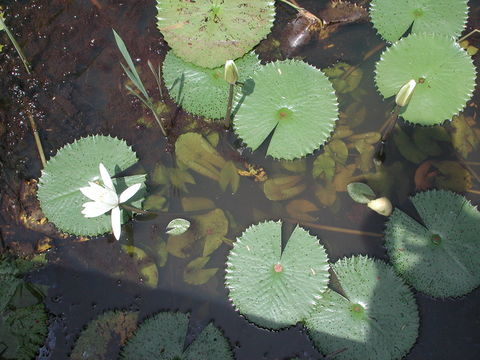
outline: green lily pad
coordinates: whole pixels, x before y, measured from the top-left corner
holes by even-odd
[[[225,117],[228,102],[229,84],[224,78],[224,66],[211,69],[200,67],[184,61],[173,53],[173,51],[169,51],[166,56],[163,65],[163,77],[165,85],[168,90],[170,95],[183,109],[192,114],[206,117],[216,119]],[[254,71],[260,67],[260,63],[256,54],[252,52],[235,61],[239,74],[239,81],[242,82],[253,75]]]
[[[387,41],[392,42],[396,41],[412,26],[411,33],[435,33],[455,38],[459,37],[465,27],[468,14],[468,0],[407,0],[403,1],[393,0],[372,0],[370,8],[370,15],[374,26],[382,37]]]
[[[111,222],[109,213],[93,218],[87,218],[82,215],[82,204],[90,200],[82,194],[79,189],[88,186],[89,181],[96,181],[100,180],[99,163],[103,163],[111,176],[118,174],[133,165],[138,161],[135,154],[125,141],[107,136],[94,135],[86,137],[69,144],[58,150],[57,154],[48,161],[43,171],[38,184],[38,197],[42,210],[48,219],[56,225],[61,231],[77,235],[90,236],[102,234],[111,231]],[[145,175],[136,175],[112,179],[117,192],[120,193],[129,186],[145,182]],[[127,203],[133,206],[140,207],[145,191],[145,187],[143,184],[141,190]],[[126,217],[122,215],[122,222],[125,223]]]
[[[256,150],[263,142],[273,132],[266,154],[278,158],[290,160],[307,155],[317,149],[327,141],[333,131],[338,114],[338,104],[332,85],[326,76],[319,70],[301,61],[287,60],[269,63],[256,72],[252,78],[254,84],[253,91],[248,95],[238,93],[236,98],[238,110],[234,118],[234,127],[237,134],[252,150]]]
[[[414,34],[400,40],[385,51],[376,66],[376,75],[375,79],[379,92],[386,98],[395,96],[403,85],[413,79],[417,84],[407,107],[400,115],[407,121],[415,124],[426,125],[432,125],[439,124],[461,111],[472,94],[475,86],[476,73],[472,60],[462,48],[451,38],[444,36],[432,34]]]
[[[112,357],[112,349],[116,349],[118,352],[114,355],[117,356],[120,348],[133,333],[137,326],[138,312],[114,311],[110,311],[101,315],[96,319],[92,320],[81,334],[77,340],[74,348],[70,356],[72,360],[106,360]]]
[[[157,26],[176,55],[185,60],[201,67],[213,68],[224,65],[226,60],[240,58],[267,36],[273,23],[275,15],[275,9],[274,2],[269,0],[259,0],[246,2],[241,0],[186,1],[180,0],[157,0]]]
[[[394,267],[408,282],[418,290],[435,297],[445,297],[462,296],[480,285],[480,241],[478,235],[480,231],[480,212],[464,197],[449,191],[439,190],[432,190],[416,194],[411,199],[423,223],[419,223],[399,209],[395,209],[388,221],[385,233],[386,245]]]
[[[197,360],[201,359],[218,360],[224,360],[233,359],[233,355],[228,342],[219,330],[211,323],[205,327],[202,331],[186,349],[184,349],[185,340],[187,333],[189,320],[188,315],[177,312],[161,312],[143,322],[138,329],[133,337],[128,341],[121,354],[121,359],[136,360],[149,360],[153,359],[162,360]]]
[[[306,320],[307,331],[317,347],[324,353],[328,354],[343,349],[347,349],[336,355],[335,359],[343,360],[360,359],[380,360],[401,359],[413,345],[418,335],[419,321],[418,310],[412,293],[408,287],[395,273],[392,267],[382,261],[370,259],[364,256],[354,256],[339,260],[332,266],[345,297],[334,291],[328,290],[318,302],[314,310]]]
[[[376,197],[375,193],[370,186],[366,184],[358,182],[354,182],[347,185],[347,191],[350,197],[357,203],[366,204],[372,200]]]
[[[293,325],[305,318],[327,287],[329,275],[328,270],[328,259],[324,247],[318,243],[318,239],[299,226],[294,230],[282,254],[281,243],[281,223],[270,221],[250,226],[235,243],[228,257],[225,283],[230,292],[229,296],[235,307],[250,321],[262,327],[274,329],[278,329]]]

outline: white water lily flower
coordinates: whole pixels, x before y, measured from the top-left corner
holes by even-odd
[[[101,162],[99,166],[100,175],[103,182],[103,186],[93,182],[89,182],[89,186],[87,187],[80,188],[80,190],[85,196],[94,201],[84,203],[82,213],[86,217],[97,217],[110,211],[111,211],[111,222],[113,233],[116,239],[119,240],[121,233],[121,214],[119,205],[127,201],[135,195],[141,187],[141,183],[130,186],[118,196],[111,178],[107,170]]]

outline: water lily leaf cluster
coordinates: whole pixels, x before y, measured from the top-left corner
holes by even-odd
[[[234,128],[236,133],[246,144],[250,149],[255,150],[273,133],[267,148],[266,154],[278,159],[286,159],[290,160],[302,157],[314,151],[326,142],[331,135],[338,117],[337,100],[332,86],[327,77],[319,70],[301,61],[291,60],[271,62],[264,66],[252,76],[253,89],[249,95],[239,92],[236,98],[238,110],[235,115],[234,122]]]
[[[202,67],[213,68],[224,65],[226,60],[239,58],[249,51],[263,39],[269,33],[275,17],[275,9],[274,2],[269,0],[262,0],[247,2],[241,0],[205,1],[157,0],[157,26],[176,55],[186,61]]]
[[[48,161],[39,180],[38,191],[38,197],[42,209],[49,221],[53,222],[61,231],[77,235],[91,236],[102,234],[111,230],[110,216],[106,214],[97,217],[87,218],[82,215],[82,205],[89,200],[83,195],[80,189],[89,185],[89,182],[100,182],[99,166],[101,162],[111,175],[119,174],[138,162],[134,152],[124,141],[107,136],[94,135],[86,137],[69,144],[58,150],[57,154]],[[143,183],[146,179],[144,174],[112,178],[116,192],[120,193],[132,185],[142,183],[141,190],[127,203],[135,207],[141,207],[145,190]],[[121,209],[123,223],[128,219]]]
[[[326,354],[333,353],[341,349],[346,349],[334,356],[339,359],[370,359],[375,360],[400,359],[406,355],[415,342],[418,335],[419,321],[418,309],[412,292],[391,266],[379,260],[375,260],[364,256],[354,256],[339,260],[331,266],[336,275],[342,294],[329,289],[323,295],[317,302],[314,309],[307,318],[305,322],[309,335],[320,350]]]
[[[186,338],[189,325],[189,315],[177,312],[161,312],[144,321],[139,327],[132,338],[130,338],[121,353],[121,358],[131,360],[146,360],[150,359],[169,360],[173,359],[184,360],[196,360],[201,359],[224,360],[233,359],[233,354],[228,342],[220,330],[211,323],[206,326],[185,349]]]
[[[475,85],[476,72],[472,60],[456,41],[446,35],[424,34],[413,34],[400,40],[384,51],[376,66],[376,72],[375,81],[379,91],[385,98],[395,96],[406,83],[413,79],[417,84],[408,104],[400,115],[403,119],[414,124],[427,125],[440,124],[462,110],[472,95]]]
[[[312,236],[305,230],[299,227],[295,228],[283,250],[282,245],[281,222],[268,221],[249,227],[234,244],[227,260],[225,284],[229,290],[229,297],[236,308],[250,321],[260,326],[273,329],[278,329],[293,325],[302,320],[311,311],[312,306],[326,289],[329,277],[328,270],[328,258],[325,250],[316,237]]]
[[[120,352],[120,347],[124,345],[127,339],[132,336],[137,327],[138,312],[118,311],[108,311],[88,323],[87,327],[83,330],[76,342],[73,350],[70,355],[70,359],[75,360],[81,360],[86,358],[93,359],[107,359],[112,353],[114,348],[116,351],[116,355]]]
[[[417,34],[422,33],[435,33],[451,37],[458,38],[465,27],[468,14],[468,0],[409,0],[405,1],[389,0],[373,0],[370,5],[370,16],[374,26],[382,37],[389,42],[394,42],[400,39],[411,27],[411,33]]]
[[[229,85],[224,78],[224,69],[223,65],[212,69],[200,67],[185,61],[178,57],[170,50],[164,60],[162,73],[165,85],[171,97],[186,111],[192,114],[214,119],[223,118],[227,107]],[[252,52],[235,61],[238,71],[239,77],[238,81],[243,82],[252,75],[254,71],[260,67],[260,63],[256,54]]]
[[[464,197],[449,191],[439,190],[431,190],[414,195],[411,200],[420,217],[420,222],[412,218],[399,209],[395,209],[388,221],[385,233],[386,244],[390,258],[396,270],[413,286],[418,290],[435,297],[454,297],[464,295],[480,285],[480,256],[478,256],[478,235],[480,231],[480,212]]]

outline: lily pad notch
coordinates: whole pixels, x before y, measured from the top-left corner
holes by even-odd
[[[273,133],[266,153],[274,158],[291,160],[302,157],[316,150],[328,140],[335,127],[335,123],[338,118],[338,104],[334,90],[329,80],[322,71],[304,62],[295,60],[288,60],[269,63],[262,67],[252,75],[253,90],[250,94],[236,93],[237,111],[234,116],[234,128],[236,133],[250,149],[255,150]]]
[[[229,297],[236,309],[250,321],[261,327],[272,329],[279,329],[294,325],[305,318],[327,287],[329,276],[328,271],[329,267],[326,251],[316,238],[300,227],[295,228],[282,253],[281,234],[282,223],[269,221],[250,226],[235,243],[228,256],[226,271],[225,284],[229,291]]]

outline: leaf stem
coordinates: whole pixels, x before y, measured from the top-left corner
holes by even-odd
[[[227,130],[230,126],[231,120],[231,113],[232,109],[233,101],[234,90],[235,84],[230,84],[229,89],[229,95],[228,99],[227,108],[225,119],[225,123],[224,125]]]
[[[45,168],[46,164],[46,160],[42,144],[39,136],[37,127],[34,119],[31,113],[29,111],[27,115],[27,116],[29,120],[35,141],[36,147],[42,164],[42,168]]]
[[[9,29],[6,25],[1,15],[0,16],[0,23],[4,29],[6,31],[7,35],[14,46],[26,70],[28,74],[31,74],[30,69],[30,65],[20,46]]]
[[[278,0],[281,2],[290,6],[296,10],[299,11],[303,11],[304,9],[296,4],[294,4],[294,3],[287,0]]]
[[[289,218],[285,219],[290,222],[297,223],[303,226],[311,227],[311,228],[330,231],[334,232],[338,232],[353,235],[365,236],[376,237],[383,237],[383,234],[377,233],[369,232],[358,230],[343,228],[332,226],[319,224],[315,223],[305,222],[298,222],[297,220],[293,219],[287,219]]]
[[[466,35],[461,38],[457,41],[459,43],[465,40],[472,35],[477,32],[480,33],[480,29],[475,29],[473,30]]]

